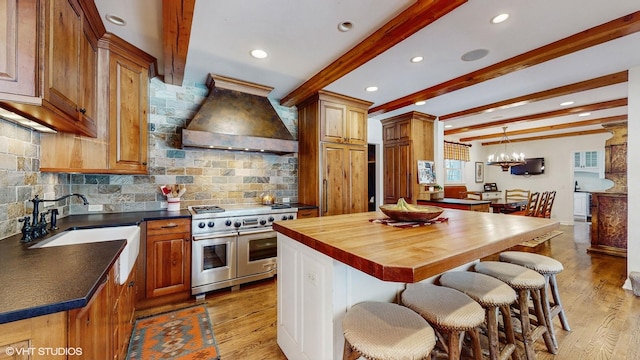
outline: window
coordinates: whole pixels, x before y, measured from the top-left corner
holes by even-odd
[[[465,163],[470,160],[469,151],[470,145],[446,141],[444,143],[444,157],[445,179],[445,184],[464,183],[464,175]]]
[[[444,159],[445,175],[445,184],[458,183],[464,183],[464,174],[465,162],[461,160],[452,160]]]

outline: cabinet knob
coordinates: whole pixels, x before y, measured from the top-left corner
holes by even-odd
[[[79,111],[80,113],[85,114],[86,113],[86,109],[84,108],[80,108]]]

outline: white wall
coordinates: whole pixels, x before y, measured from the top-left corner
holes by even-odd
[[[509,143],[507,151],[511,152],[515,151],[524,153],[526,157],[545,157],[545,174],[526,177],[512,175],[508,172],[502,172],[500,167],[485,165],[485,182],[495,182],[500,190],[517,188],[540,192],[553,190],[557,191],[551,217],[565,224],[573,224],[573,197],[574,187],[572,165],[572,153],[576,151],[597,150],[604,150],[605,142],[612,134],[599,134],[542,140]],[[473,165],[475,161],[485,161],[488,155],[497,150],[501,150],[504,145],[482,146],[478,143],[474,143],[472,148],[469,175],[465,182],[469,190],[482,190],[482,184],[474,184],[473,171]]]
[[[627,266],[628,272],[636,271],[640,271],[640,227],[631,225],[637,220],[640,220],[640,169],[638,166],[640,163],[640,65],[629,70],[628,109],[628,129],[627,158],[628,170],[627,174],[628,196],[628,213],[627,230],[628,234],[627,241]],[[632,288],[628,279],[624,286],[627,290]]]

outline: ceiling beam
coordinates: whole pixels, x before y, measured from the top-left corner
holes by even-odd
[[[369,116],[378,115],[412,105],[418,101],[423,101],[458,90],[520,70],[578,51],[600,44],[640,31],[640,11],[638,11],[578,33],[530,51],[489,66],[422,90],[392,101],[374,107],[369,110]]]
[[[596,129],[594,130],[589,130],[570,132],[566,133],[532,137],[515,139],[509,139],[510,143],[518,142],[522,142],[540,140],[546,140],[554,138],[571,137],[576,136],[580,136],[596,134],[603,133],[610,133],[610,131],[606,129]],[[495,145],[500,144],[500,141],[493,141],[491,142],[485,142],[481,143],[482,146]]]
[[[281,99],[280,104],[284,106],[292,106],[298,104],[320,90],[384,52],[440,18],[467,1],[468,0],[417,0],[416,2],[391,20],[346,53],[341,56],[290,93]]]
[[[628,102],[627,98],[623,98],[586,105],[552,111],[500,120],[463,127],[456,129],[445,130],[444,135],[451,135],[482,129],[499,126],[503,126],[511,123],[541,120],[585,112],[601,110],[619,107],[626,106]]]
[[[571,94],[626,82],[628,81],[628,72],[627,70],[584,81],[563,86],[552,89],[534,93],[473,108],[464,110],[457,112],[440,116],[438,120],[443,121],[451,120],[455,118],[463,117],[496,110],[503,108],[513,107],[521,103],[531,103]]]
[[[521,130],[509,131],[509,137],[513,136],[529,134],[543,132],[566,129],[603,124],[608,123],[621,122],[627,120],[628,116],[626,115],[620,115],[582,121],[567,123],[546,126]],[[483,140],[494,138],[499,138],[505,135],[503,131],[499,133],[496,133],[464,138],[460,138],[459,141],[464,142]]]
[[[164,83],[181,86],[183,81],[191,30],[195,4],[195,0],[163,0],[162,4],[163,20],[163,46],[164,68]]]

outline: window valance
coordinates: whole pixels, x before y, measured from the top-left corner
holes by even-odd
[[[469,149],[471,145],[464,144],[446,141],[444,143],[444,159],[453,160],[470,161]]]

